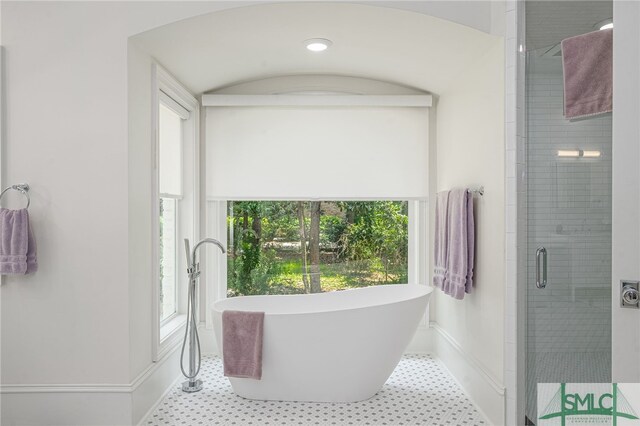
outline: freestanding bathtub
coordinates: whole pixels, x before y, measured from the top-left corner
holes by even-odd
[[[227,310],[265,311],[262,379],[229,378],[235,393],[248,399],[325,402],[353,402],[369,398],[379,391],[393,371],[414,334],[428,304],[431,288],[424,285],[399,285],[395,284],[319,294],[272,296],[248,296],[225,299],[214,304],[213,318],[217,344],[222,354],[222,311]]]

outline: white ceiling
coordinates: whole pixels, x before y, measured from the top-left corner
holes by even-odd
[[[491,14],[498,14],[503,19],[504,5],[501,1],[491,0],[424,0],[412,1],[390,0],[386,1],[380,0],[364,1],[352,1],[352,3],[364,4],[398,9],[420,13],[454,22],[488,33],[492,33],[494,22],[491,21],[496,17]]]
[[[444,92],[453,78],[497,42],[497,38],[469,27],[420,13],[385,7],[343,3],[277,3],[242,7],[192,18],[152,30],[133,37],[132,41],[152,55],[195,94],[199,94],[243,81],[282,75],[317,74],[349,75],[383,80],[406,85],[438,94]],[[334,45],[324,53],[312,53],[303,48],[303,40],[316,37],[329,38]],[[463,2],[450,2],[448,14],[456,10],[450,7],[455,4],[468,13]],[[460,14],[461,18],[468,19],[468,15]]]
[[[582,34],[596,30],[595,24],[613,16],[613,2],[609,0],[605,1],[589,0],[583,1],[577,0],[571,1],[567,0],[561,1],[529,1],[525,4],[526,18],[526,40],[527,50],[534,50],[554,45],[569,37]]]

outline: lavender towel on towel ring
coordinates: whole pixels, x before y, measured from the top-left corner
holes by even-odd
[[[36,244],[30,223],[28,209],[11,210],[4,208],[0,208],[0,274],[26,274],[34,272],[37,270]]]

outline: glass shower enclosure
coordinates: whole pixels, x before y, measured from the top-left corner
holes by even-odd
[[[612,122],[610,114],[579,120],[566,120],[563,116],[563,70],[559,44],[537,48],[529,46],[530,34],[538,44],[541,37],[536,38],[536,31],[551,31],[547,26],[536,27],[527,2],[527,38],[528,48],[526,70],[526,153],[527,187],[526,204],[527,224],[526,235],[527,271],[526,294],[526,415],[533,425],[537,417],[537,383],[580,382],[611,382],[611,222],[612,166],[611,156]],[[607,18],[606,2],[594,2],[598,9],[584,15],[589,17],[578,34],[594,30],[593,25],[600,17]],[[536,16],[543,16],[557,2],[536,2],[532,12]],[[591,7],[588,1],[574,7]],[[579,13],[570,19],[581,19]]]

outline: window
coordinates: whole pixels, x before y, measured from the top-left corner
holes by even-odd
[[[182,155],[183,133],[182,128],[184,119],[166,105],[161,97],[159,108],[159,123],[158,127],[159,151],[159,187],[160,191],[159,206],[159,238],[160,244],[159,253],[160,301],[159,306],[161,323],[166,322],[176,315],[178,306],[177,299],[178,268],[176,266],[178,254],[178,204],[182,198]]]
[[[233,96],[234,91],[245,93],[248,87],[226,88],[224,93],[204,95],[202,101],[205,106],[205,187],[207,236],[227,241],[227,257],[207,254],[207,286],[203,294],[208,304],[232,296],[251,294],[281,294],[339,290],[378,284],[426,283],[429,275],[428,226],[428,195],[432,189],[432,156],[430,95],[421,94],[419,103],[407,103],[406,96],[393,96],[394,89],[366,79],[358,80],[358,96],[338,95],[354,93],[354,79],[331,78],[329,91],[324,95],[316,76],[307,80],[298,75],[294,81],[284,78],[274,82],[256,82],[251,96]],[[288,83],[293,85],[290,97],[277,96]],[[206,327],[213,327],[212,317],[207,309]],[[312,93],[299,93],[306,83]],[[397,93],[406,93],[406,89],[398,88]],[[297,216],[301,209],[305,217]]]
[[[188,238],[192,240],[197,233],[198,213],[197,193],[198,157],[198,122],[199,110],[197,101],[172,77],[159,67],[155,66],[154,80],[157,85],[154,102],[154,144],[156,155],[154,161],[155,178],[153,191],[154,262],[153,266],[154,282],[152,305],[154,318],[153,325],[153,350],[154,360],[158,360],[179,342],[180,333],[185,323],[187,278],[183,239]]]
[[[177,272],[176,261],[178,253],[177,250],[177,199],[160,197],[160,258],[159,262],[160,270],[160,321],[164,322],[172,318],[177,312]]]
[[[325,292],[383,284],[399,284],[409,282],[409,203],[405,201],[229,201],[227,217],[227,296],[269,294],[293,294]]]

